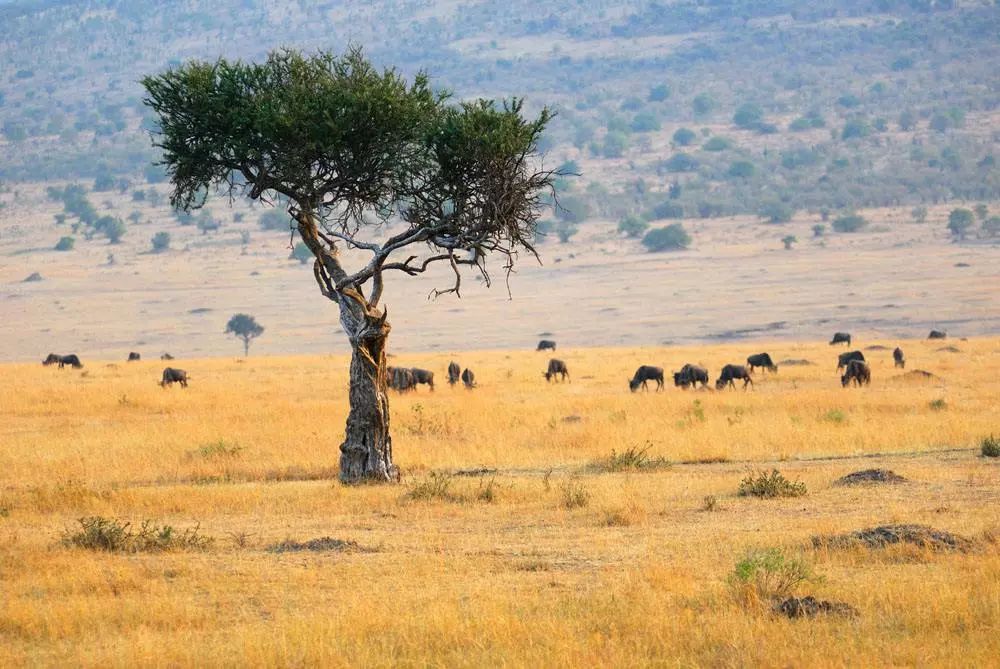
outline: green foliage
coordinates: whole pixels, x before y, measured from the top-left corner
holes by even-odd
[[[628,148],[629,143],[628,136],[622,131],[615,130],[607,133],[601,150],[602,154],[605,158],[620,158]]]
[[[688,128],[682,127],[675,131],[672,137],[673,142],[680,146],[689,146],[694,142],[697,137],[696,133]]]
[[[64,530],[61,543],[66,547],[79,548],[96,551],[121,553],[162,552],[178,550],[204,550],[210,547],[214,540],[201,534],[198,526],[178,532],[170,525],[157,525],[148,520],[142,522],[139,528],[134,528],[129,522],[95,516],[78,519],[80,527],[77,531]]]
[[[272,230],[288,232],[293,222],[289,215],[285,211],[277,209],[270,209],[262,214],[259,219],[260,227],[265,230]]]
[[[758,105],[754,103],[745,103],[738,108],[734,114],[733,119],[733,123],[738,127],[746,129],[756,129],[764,120],[764,114],[762,108]]]
[[[632,446],[620,452],[613,450],[609,457],[596,461],[591,468],[597,471],[614,473],[626,471],[654,471],[670,467],[670,462],[661,456],[652,457],[648,454],[652,447],[652,443],[648,442],[643,446]]]
[[[807,492],[805,484],[799,481],[790,481],[780,473],[776,468],[769,473],[765,471],[749,472],[739,485],[738,494],[742,496],[752,496],[762,498],[795,497],[804,496]]]
[[[580,195],[569,194],[564,196],[559,199],[559,205],[556,209],[555,213],[558,218],[566,223],[577,224],[586,221],[591,215],[591,207],[589,201]]]
[[[665,227],[653,229],[646,233],[642,240],[642,244],[651,252],[658,252],[674,250],[681,250],[687,248],[691,242],[691,238],[681,223],[675,223]]]
[[[221,225],[219,221],[211,216],[211,214],[206,210],[202,210],[196,221],[197,228],[204,234],[211,232],[217,231]]]
[[[843,107],[850,109],[859,106],[861,102],[860,98],[853,94],[846,94],[841,96],[837,100],[837,104]]]
[[[912,110],[903,110],[899,115],[897,123],[901,131],[912,131],[916,126],[917,118]]]
[[[822,224],[817,224],[812,226],[813,238],[820,238],[824,236],[825,232],[826,226]]]
[[[712,113],[715,109],[717,104],[712,96],[706,93],[702,93],[695,96],[692,101],[692,111],[696,117],[705,117]]]
[[[811,566],[801,557],[791,557],[778,548],[749,550],[743,558],[736,563],[728,579],[729,585],[735,598],[743,605],[754,606],[769,604],[774,600],[780,600],[792,594],[797,587],[804,583],[818,580]]]
[[[556,227],[556,233],[560,243],[568,243],[572,237],[578,232],[578,228],[575,224],[563,221]]]
[[[754,164],[748,161],[741,161],[743,160],[733,162],[727,172],[727,175],[731,178],[747,179],[753,177],[756,172],[756,168]]]
[[[314,258],[313,254],[305,243],[299,242],[294,247],[288,259],[298,260],[301,264],[305,264]]]
[[[662,102],[666,100],[670,97],[671,93],[670,87],[666,84],[660,84],[650,89],[648,96],[648,101],[653,102]]]
[[[58,241],[54,248],[58,251],[69,251],[73,249],[75,244],[75,238],[71,236],[62,236]]]
[[[926,222],[928,211],[927,206],[919,206],[911,209],[911,215],[914,221],[914,222],[922,224]]]
[[[867,137],[871,132],[871,128],[865,120],[860,118],[855,118],[847,121],[844,126],[841,133],[841,139],[846,141],[851,139]]]
[[[780,201],[775,201],[766,202],[761,208],[759,212],[760,216],[766,219],[771,223],[776,224],[786,223],[791,221],[795,213],[794,209],[788,205]]]
[[[1000,437],[991,435],[983,438],[980,445],[981,449],[981,454],[985,457],[995,458],[1000,457]]]
[[[647,112],[643,112],[636,115],[631,122],[630,127],[632,131],[637,133],[657,131],[661,129],[661,123],[658,117],[654,114]]]
[[[169,232],[161,231],[154,234],[151,241],[153,252],[157,253],[169,250],[171,238]]]
[[[656,206],[649,212],[649,218],[654,220],[667,219],[679,219],[684,217],[684,210],[683,206],[674,201],[667,199]]]
[[[127,231],[127,227],[124,221],[118,217],[103,217],[101,220],[107,219],[106,223],[98,228],[105,235],[111,244],[118,244]]]
[[[247,314],[239,313],[232,316],[227,323],[225,334],[231,334],[243,340],[246,355],[250,342],[263,334],[265,328],[257,323],[254,317]]]
[[[701,147],[705,150],[711,152],[719,152],[727,150],[732,147],[732,143],[729,139],[719,136],[713,136]]]
[[[972,226],[974,222],[974,215],[971,210],[963,208],[957,208],[950,212],[947,228],[952,235],[959,239],[965,239],[967,232]]]
[[[1000,216],[991,216],[982,222],[982,230],[984,235],[991,238],[996,237],[1000,237]]]
[[[692,155],[681,152],[675,154],[668,159],[664,164],[666,170],[673,173],[688,172],[696,170],[698,166],[698,162]]]
[[[453,475],[441,472],[431,472],[427,478],[413,483],[409,486],[409,490],[405,493],[404,498],[413,501],[455,501],[459,498],[450,490],[453,482]]]
[[[781,239],[785,250],[792,250],[792,245],[798,241],[796,237],[792,235],[787,235]]]
[[[850,214],[841,216],[835,219],[831,225],[836,232],[847,233],[851,233],[859,231],[866,227],[868,223],[864,217],[854,214]]]
[[[626,235],[631,238],[639,238],[648,229],[649,223],[640,217],[634,216],[626,216],[619,221],[618,228],[618,232]]]
[[[104,192],[114,190],[116,183],[114,176],[109,173],[105,172],[98,175],[95,179],[93,190],[96,192]]]
[[[979,203],[974,206],[973,210],[977,218],[981,221],[985,221],[989,214],[989,209],[987,205],[983,203]]]

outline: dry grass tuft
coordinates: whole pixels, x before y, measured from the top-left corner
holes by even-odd
[[[738,492],[739,496],[752,496],[762,498],[797,497],[804,496],[807,492],[806,485],[799,481],[790,481],[775,468],[769,473],[765,471],[748,472],[745,478],[740,482]]]
[[[214,539],[201,535],[199,525],[179,532],[169,525],[157,525],[145,519],[137,529],[129,522],[95,516],[78,519],[80,530],[65,530],[61,541],[64,546],[98,551],[128,553],[161,552],[180,550],[205,550],[214,543]]]

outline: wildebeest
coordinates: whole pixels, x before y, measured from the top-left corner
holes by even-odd
[[[702,367],[691,364],[685,364],[679,372],[673,372],[674,385],[685,389],[689,386],[695,386],[700,382],[703,387],[708,386],[709,378],[708,370]]]
[[[415,388],[416,382],[412,369],[389,366],[387,368],[387,382],[389,387],[399,392],[406,392]]]
[[[172,360],[175,358],[169,353],[163,353],[160,357],[161,360]]]
[[[544,374],[547,382],[551,380],[558,375],[561,375],[561,380],[565,381],[569,375],[567,367],[564,361],[556,359],[550,359],[547,370]]]
[[[849,352],[843,353],[838,356],[837,372],[844,368],[847,364],[853,360],[856,360],[864,362],[865,360],[863,353],[857,350]]]
[[[42,363],[44,365],[58,364],[58,368],[62,368],[66,365],[70,365],[74,368],[82,368],[83,366],[79,358],[76,354],[60,355],[50,353]]]
[[[841,382],[843,387],[847,387],[853,380],[857,386],[866,385],[870,384],[871,373],[868,364],[862,360],[851,360],[846,366],[845,372],[841,377]]]
[[[466,388],[473,388],[476,386],[475,375],[470,369],[466,368],[461,375],[461,379]]]
[[[185,370],[168,367],[163,370],[162,377],[160,384],[164,388],[176,382],[180,384],[182,388],[187,388],[189,378]]]
[[[459,382],[461,374],[461,368],[457,362],[451,361],[448,367],[448,381],[450,385],[454,385]]]
[[[415,384],[427,384],[433,392],[434,389],[434,374],[432,371],[416,368],[411,368],[411,370]]]
[[[644,390],[648,390],[647,381],[655,381],[657,385],[656,391],[662,390],[664,386],[664,372],[662,368],[648,365],[643,365],[637,369],[632,379],[629,380],[629,388],[634,393],[641,385]]]
[[[139,353],[137,352],[130,352],[128,356],[127,361],[131,362],[132,361],[140,361],[141,357]]]
[[[946,332],[942,331],[935,330],[931,330],[928,336],[928,339],[945,339],[947,336]]]
[[[898,368],[905,368],[905,358],[902,349],[898,347],[896,347],[893,352],[894,366]]]
[[[754,386],[749,372],[745,366],[739,365],[727,364],[722,368],[719,379],[716,382],[716,387],[719,391],[728,385],[735,389],[735,380],[740,379],[744,380],[743,388],[746,389],[747,385]]]
[[[537,346],[536,351],[550,350],[555,351],[556,349],[556,342],[551,340],[540,340]]]
[[[850,333],[842,332],[835,332],[829,344],[833,345],[841,343],[845,343],[849,347],[852,339]]]
[[[768,371],[777,372],[777,367],[767,352],[752,355],[747,358],[750,373],[752,373],[756,367],[760,367]]]

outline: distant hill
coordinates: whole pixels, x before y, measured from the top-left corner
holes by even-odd
[[[360,43],[376,61],[413,73],[422,68],[458,96],[527,96],[530,105],[550,105],[560,112],[545,145],[552,163],[566,162],[583,177],[563,183],[565,226],[595,217],[706,218],[749,212],[779,222],[795,210],[835,211],[866,207],[999,199],[1000,173],[996,168],[1000,10],[994,2],[970,0],[837,0],[817,4],[790,0],[679,0],[675,2],[613,2],[606,0],[409,1],[261,2],[254,0],[192,0],[182,3],[123,0],[16,0],[0,3],[0,181],[78,181],[88,188],[129,190],[162,180],[147,133],[153,126],[137,79],[191,58],[258,58],[277,47],[342,49]]]

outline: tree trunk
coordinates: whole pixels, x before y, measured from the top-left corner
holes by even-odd
[[[245,337],[244,338],[244,342],[245,358],[249,357],[248,356],[249,342],[249,338]]]
[[[383,317],[366,316],[350,330],[346,327],[352,346],[349,399],[350,409],[347,420],[345,440],[340,447],[340,480],[345,483],[379,482],[398,481],[400,472],[393,462],[390,429],[385,351],[390,328]],[[342,311],[342,324],[350,319]]]

